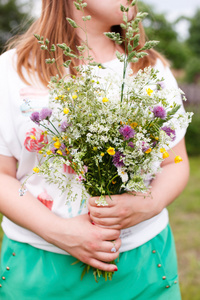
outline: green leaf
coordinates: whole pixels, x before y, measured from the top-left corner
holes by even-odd
[[[64,62],[63,65],[65,68],[68,68],[71,62],[71,60],[68,60]]]
[[[66,19],[73,28],[78,28],[78,26],[75,21],[70,18],[66,18]]]
[[[50,50],[51,52],[55,52],[56,51],[56,47],[53,43]]]
[[[84,21],[91,20],[91,16],[89,15],[87,16],[83,16],[82,19]]]
[[[36,34],[34,34],[34,36],[39,42],[40,40],[40,35]]]
[[[81,10],[80,4],[74,1],[74,4],[77,10]]]
[[[46,59],[45,62],[47,64],[51,64],[55,63],[55,59],[54,58],[52,59],[48,58],[50,59]]]

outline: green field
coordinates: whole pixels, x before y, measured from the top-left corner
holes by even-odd
[[[191,172],[190,179],[188,184],[185,190],[182,194],[169,208],[170,217],[170,221],[175,237],[178,255],[179,271],[182,295],[182,300],[200,300],[200,157],[190,157]],[[2,237],[2,232],[0,229],[0,244]]]

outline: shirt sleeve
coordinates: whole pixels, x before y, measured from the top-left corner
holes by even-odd
[[[13,142],[15,138],[14,131],[14,126],[13,119],[11,115],[11,96],[12,88],[9,83],[11,79],[11,78],[8,77],[11,75],[9,71],[9,68],[11,64],[12,58],[13,50],[12,50],[5,53],[0,56],[0,154],[7,156],[13,156],[12,151],[12,144],[14,148],[14,142]],[[13,81],[13,85],[15,84]]]
[[[163,83],[164,87],[162,88],[171,90],[175,89],[178,91],[179,88],[177,82],[170,69],[168,66],[164,66],[160,59],[157,63],[154,69],[158,69],[159,72],[157,77],[164,78],[164,82]],[[172,99],[169,97],[168,101],[172,103],[175,102],[179,105],[180,105],[180,109],[178,110],[174,116],[171,121],[171,123],[173,123],[176,125],[176,117],[181,114],[184,114],[185,112],[181,95],[181,93],[178,93],[176,97]],[[169,144],[169,148],[173,148],[175,146],[184,138],[186,131],[186,129],[185,128],[181,128],[178,126],[174,126],[176,127],[176,136],[175,140],[170,142]]]

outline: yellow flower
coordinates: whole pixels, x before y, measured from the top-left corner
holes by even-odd
[[[93,151],[97,151],[97,147],[93,147]]]
[[[101,65],[97,66],[101,69],[102,68]]]
[[[54,147],[57,149],[59,149],[61,145],[60,141],[58,139],[57,142],[54,143]]]
[[[48,155],[52,154],[52,151],[51,150],[47,150],[46,154]]]
[[[103,157],[105,154],[102,152],[100,155]]]
[[[60,156],[61,155],[63,154],[61,150],[57,150],[57,152]]]
[[[166,152],[165,148],[161,148],[160,151],[162,153]]]
[[[63,111],[64,114],[68,114],[69,113],[69,109],[68,108],[64,108]]]
[[[151,152],[153,150],[150,148],[146,150],[145,153],[147,154]]]
[[[34,140],[36,140],[36,137],[34,135],[30,135],[30,138]]]
[[[178,163],[184,160],[179,156],[176,156],[174,161],[176,162],[174,163]]]
[[[58,100],[60,98],[56,97],[55,96],[55,100]]]
[[[169,154],[166,150],[163,154],[163,159],[170,157],[169,156]]]
[[[65,150],[67,155],[70,153],[67,147]]]
[[[73,96],[72,94],[72,99],[74,99],[75,100],[78,96],[74,94]]]
[[[68,92],[70,89],[71,88],[67,88]]]
[[[41,150],[39,150],[38,153],[41,154],[44,152]]]
[[[109,147],[107,151],[108,154],[112,156],[115,154],[115,149],[111,147]]]
[[[34,167],[33,170],[35,173],[39,173],[39,168],[38,167]]]
[[[138,124],[137,122],[134,122],[129,125],[133,128],[136,128]]]
[[[153,89],[152,91],[149,87],[148,89],[146,89],[147,94],[148,94],[150,97],[153,92]]]
[[[109,99],[106,97],[105,96],[102,100],[103,103],[109,102]]]
[[[159,139],[160,138],[156,136],[156,137],[153,138],[158,141]]]
[[[53,136],[52,140],[55,141],[58,139],[54,137]]]

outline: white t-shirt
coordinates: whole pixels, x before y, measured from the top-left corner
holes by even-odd
[[[25,149],[24,143],[26,132],[35,127],[35,125],[30,119],[30,114],[34,111],[38,111],[42,108],[48,106],[49,100],[48,90],[41,85],[27,86],[20,78],[15,69],[16,59],[16,55],[15,50],[11,50],[0,56],[0,154],[7,156],[13,156],[18,160],[17,179],[23,183],[27,175],[32,173],[32,170],[37,163],[37,158],[36,154]],[[61,193],[55,185],[46,183],[44,179],[40,176],[35,175],[30,178],[26,185],[28,190],[40,201],[47,206],[56,214],[63,218],[70,218],[78,215],[87,213],[87,207],[86,203],[81,205],[81,190],[80,185],[73,179],[73,192],[78,195],[76,202],[67,202],[66,195]],[[166,208],[161,213],[152,218],[134,226],[121,231],[122,244],[120,250],[122,252],[130,250],[143,244],[154,237],[164,229],[168,222],[168,213]],[[30,244],[35,247],[49,251],[58,253],[67,254],[67,253],[51,244],[48,243],[40,237],[28,230],[17,225],[7,218],[3,217],[2,227],[6,235],[11,239]],[[177,84],[169,68],[164,66],[159,59],[154,67],[160,71],[160,78],[165,77],[165,87],[177,87]],[[123,64],[116,59],[104,64],[106,68],[98,71],[100,76],[103,76],[113,72],[117,72],[122,74]],[[185,130],[178,130],[176,133],[176,140],[170,144],[171,147],[175,146],[185,135]],[[177,97],[176,101],[182,105],[181,97]],[[67,168],[68,176],[72,177],[71,170]],[[25,69],[23,74],[28,78]],[[184,111],[183,105],[181,110]]]

